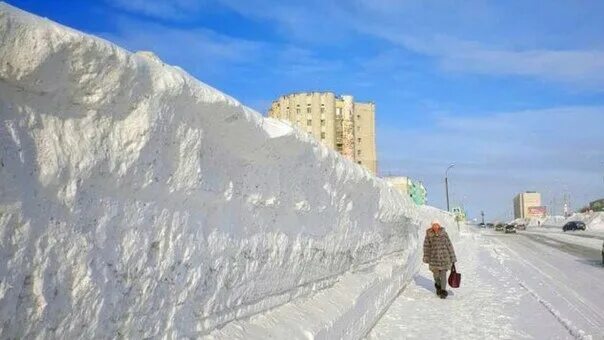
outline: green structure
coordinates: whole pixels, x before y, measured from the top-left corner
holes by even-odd
[[[408,189],[409,195],[414,202],[418,205],[425,205],[427,200],[427,191],[424,186],[422,182],[417,182],[409,181],[410,184]]]
[[[399,190],[402,194],[407,195],[415,204],[420,205],[425,205],[427,202],[427,191],[422,182],[420,181],[414,181],[409,178],[405,176],[387,176],[383,178],[388,182],[395,188]]]
[[[604,211],[604,199],[600,199],[592,202],[590,202],[589,209],[595,212],[600,212]]]

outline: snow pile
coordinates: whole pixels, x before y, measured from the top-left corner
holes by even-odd
[[[586,229],[591,230],[604,231],[604,212],[588,212],[584,213],[576,213],[570,216],[566,221],[583,221],[586,225]]]
[[[584,213],[575,213],[568,217],[560,216],[548,216],[542,219],[528,219],[528,227],[536,227],[553,228],[558,229],[568,222],[573,221],[581,221],[585,223],[587,230],[598,231],[604,231],[604,212],[588,212]]]
[[[547,216],[544,218],[534,218],[522,219],[527,225],[527,227],[541,227],[550,228],[554,227],[560,229],[565,222],[565,218],[562,216]]]
[[[131,54],[111,44],[0,4],[0,305],[0,333],[9,338],[95,338],[198,337],[210,333],[221,338],[233,323],[259,337],[270,337],[273,329],[288,330],[288,337],[362,337],[418,268],[422,230],[436,215],[455,237],[451,215],[428,207],[417,207],[400,193],[355,164],[344,159],[300,131],[262,116],[149,53]],[[292,309],[307,317],[292,325],[287,313]],[[259,317],[271,318],[268,323],[256,323]]]

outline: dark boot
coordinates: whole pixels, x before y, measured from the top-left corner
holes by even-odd
[[[446,299],[448,295],[448,292],[445,290],[439,290],[439,294],[438,294],[441,299]]]
[[[437,283],[435,283],[436,293],[436,295],[440,296],[441,294],[441,286]]]

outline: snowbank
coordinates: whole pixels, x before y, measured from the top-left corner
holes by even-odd
[[[419,248],[423,229],[435,216],[451,227],[450,215],[428,207],[418,207],[387,184],[288,125],[268,119],[148,53],[132,54],[104,41],[0,4],[0,333],[9,338],[199,337],[214,332],[215,337],[227,336],[228,325],[253,326],[259,338],[277,329],[288,329],[288,338],[341,336],[352,338],[363,336],[419,266]],[[283,308],[295,308],[308,317],[290,328]],[[255,325],[252,317],[275,316],[270,324]],[[311,317],[315,308],[325,310],[324,319]]]
[[[590,212],[586,213],[576,213],[567,218],[567,221],[583,221],[586,225],[587,230],[598,231],[604,231],[604,212]]]
[[[539,227],[548,228],[561,229],[563,225],[570,221],[581,221],[585,223],[587,230],[596,231],[604,231],[604,212],[589,212],[587,213],[575,213],[568,217],[558,216],[549,216],[545,218],[541,219],[531,219],[527,222],[529,227]]]

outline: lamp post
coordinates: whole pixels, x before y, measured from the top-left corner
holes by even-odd
[[[445,183],[446,195],[446,199],[447,211],[450,212],[449,199],[448,180],[448,171],[455,166],[454,162],[453,164],[449,165],[445,172]]]

